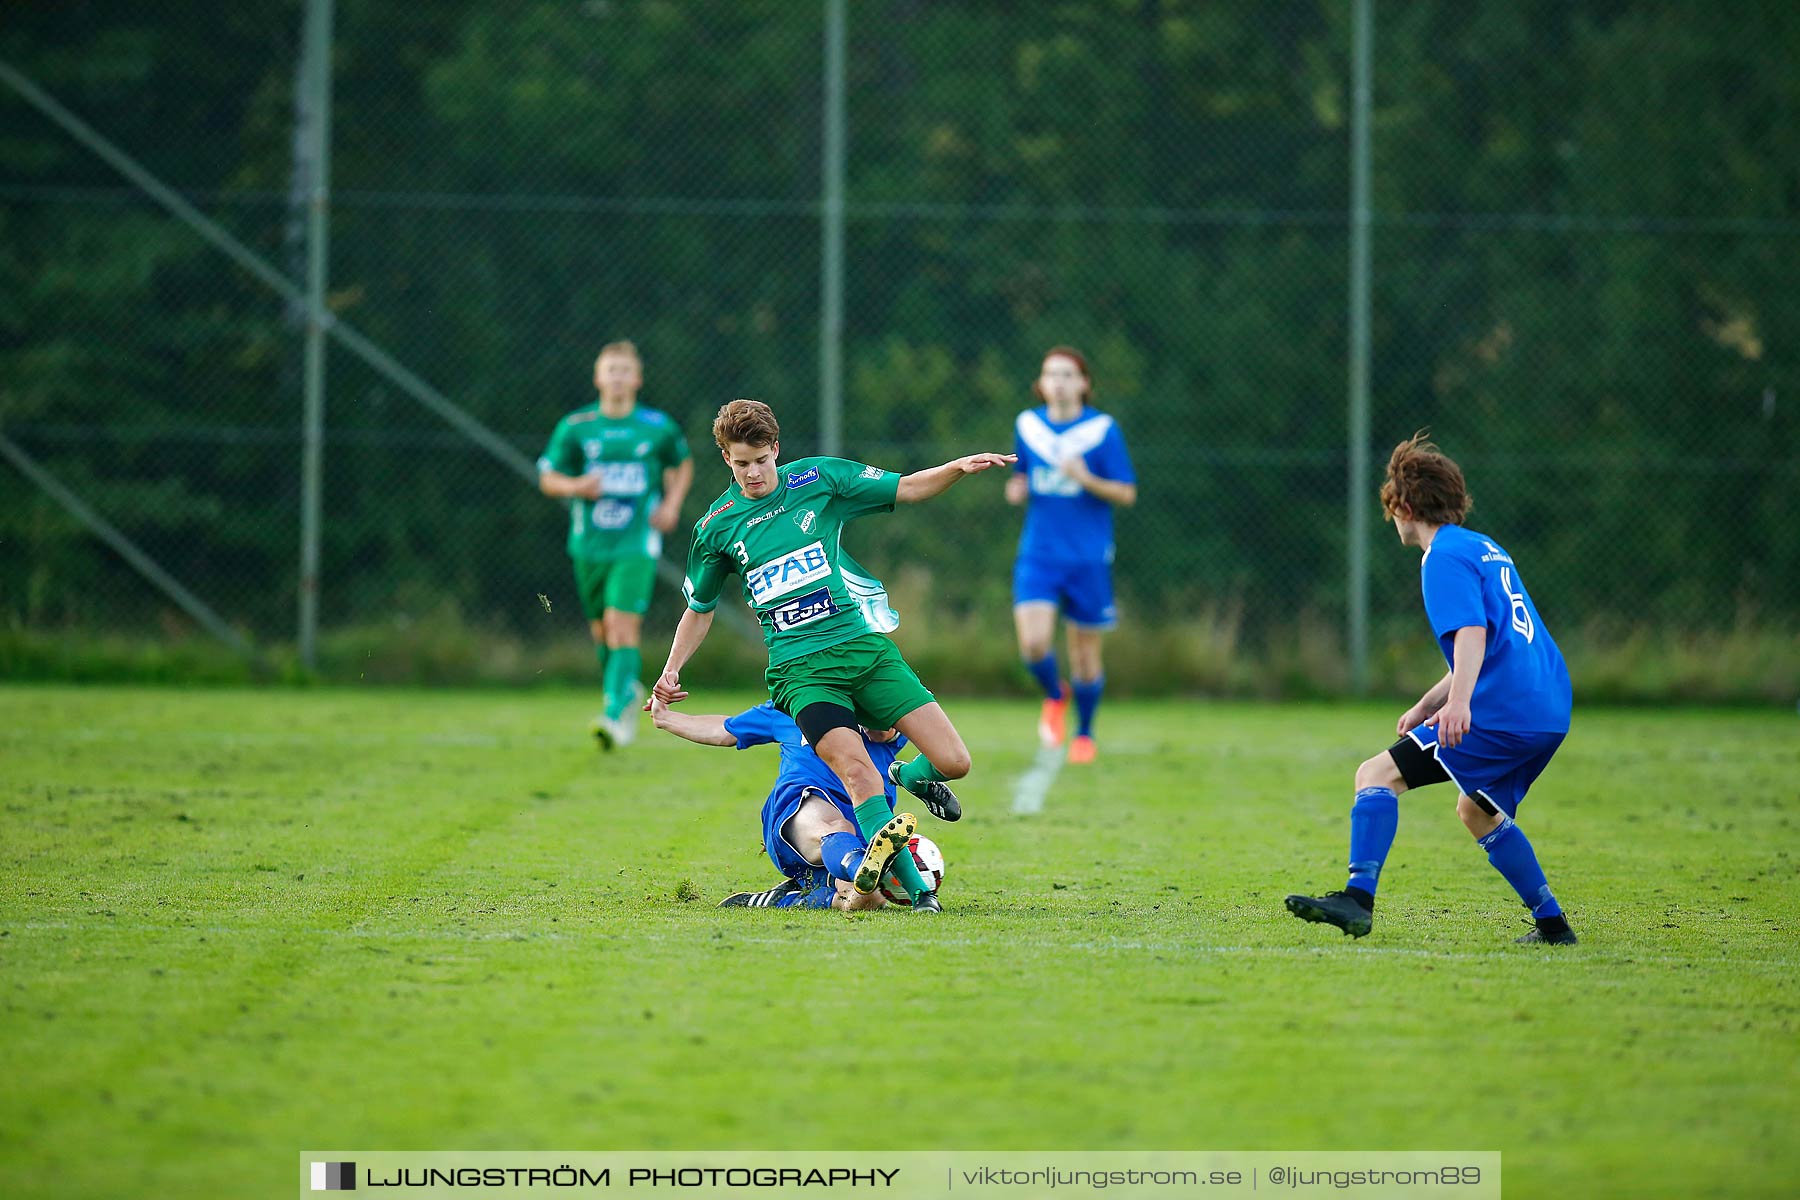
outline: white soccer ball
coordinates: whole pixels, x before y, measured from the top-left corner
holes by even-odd
[[[927,837],[915,836],[909,841],[909,850],[920,873],[929,887],[934,890],[940,887],[945,871],[945,862],[939,847]],[[907,891],[896,876],[891,871],[883,878],[880,888],[882,894],[890,903],[910,907],[911,901]]]

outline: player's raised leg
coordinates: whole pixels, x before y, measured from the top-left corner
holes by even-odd
[[[894,782],[926,803],[934,816],[946,821],[955,821],[961,818],[961,805],[945,781],[966,777],[972,766],[971,757],[961,737],[940,705],[933,701],[908,713],[896,722],[896,726],[921,753],[904,764],[897,762],[890,768],[890,776]]]

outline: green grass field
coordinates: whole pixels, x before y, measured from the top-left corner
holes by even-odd
[[[289,1195],[299,1149],[946,1148],[1450,1149],[1503,1151],[1507,1196],[1791,1196],[1800,1178],[1799,723],[1790,712],[1588,711],[1521,815],[1584,942],[1572,950],[1515,947],[1524,912],[1457,822],[1445,788],[1408,795],[1373,935],[1356,943],[1283,912],[1284,892],[1341,886],[1352,768],[1392,735],[1389,707],[1116,703],[1104,715],[1102,762],[1063,771],[1041,814],[1014,814],[1010,786],[1032,757],[1033,710],[1021,703],[951,703],[977,760],[960,826],[927,825],[950,861],[943,919],[714,909],[726,891],[773,882],[754,819],[775,758],[645,738],[628,753],[601,758],[583,740],[589,698],[572,693],[203,690],[0,688],[0,1155],[8,1196]],[[855,1077],[883,1080],[872,1106],[847,1093]],[[696,696],[699,712],[752,699]]]

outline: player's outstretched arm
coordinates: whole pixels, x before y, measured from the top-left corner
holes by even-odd
[[[679,712],[654,699],[651,704],[652,718],[656,728],[697,744],[721,747],[735,747],[738,741],[725,727],[726,717],[722,715],[692,715]]]
[[[680,687],[679,672],[703,642],[713,622],[714,613],[687,609],[680,620],[663,670],[653,689],[654,699],[666,705],[674,704],[686,699],[689,694]]]
[[[896,501],[900,503],[916,503],[939,495],[964,477],[995,467],[1009,465],[1017,461],[1017,455],[983,452],[962,457],[945,464],[903,476],[898,483]]]

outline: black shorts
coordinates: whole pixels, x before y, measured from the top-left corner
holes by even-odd
[[[1402,735],[1388,750],[1408,788],[1419,788],[1450,781],[1449,774],[1431,751],[1422,747],[1410,737]]]
[[[1412,737],[1403,735],[1388,750],[1409,790],[1452,781],[1451,776],[1433,752],[1420,746]],[[1496,815],[1497,809],[1478,791],[1469,798],[1489,816]]]

